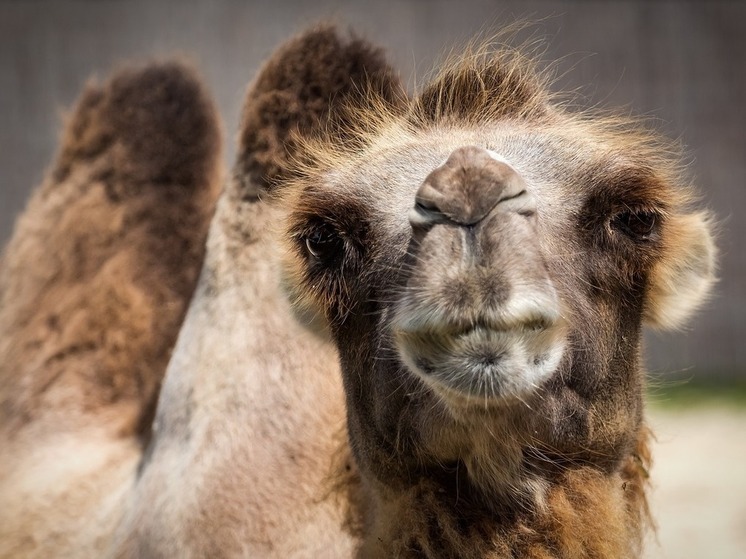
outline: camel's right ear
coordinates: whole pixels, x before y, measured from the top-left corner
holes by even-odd
[[[664,254],[651,272],[648,297],[645,309],[644,317],[647,324],[657,329],[674,329],[680,327],[686,320],[706,299],[715,280],[716,258],[717,253],[713,239],[711,219],[706,212],[700,212],[672,217],[667,225],[669,242],[664,248]]]
[[[311,136],[333,125],[337,116],[334,111],[349,104],[354,97],[354,104],[365,104],[364,93],[374,93],[378,100],[394,103],[403,97],[400,79],[385,59],[381,50],[358,38],[344,39],[332,26],[323,26],[308,31],[282,45],[264,65],[250,88],[245,102],[240,132],[238,153],[234,173],[247,197],[254,197],[263,189],[270,189],[279,182],[292,177],[293,162],[302,158],[299,136]]]

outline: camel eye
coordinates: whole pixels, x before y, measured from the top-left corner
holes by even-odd
[[[644,210],[628,210],[619,213],[612,218],[611,222],[611,226],[615,229],[636,240],[649,240],[655,232],[658,218],[655,212]]]
[[[305,244],[308,254],[315,259],[327,263],[332,261],[341,254],[343,248],[343,241],[332,228],[327,225],[319,225],[311,230],[305,237]]]

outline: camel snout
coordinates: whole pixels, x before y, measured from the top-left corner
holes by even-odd
[[[454,150],[445,162],[430,173],[416,192],[414,207],[409,216],[412,227],[425,227],[438,223],[453,223],[463,226],[471,226],[477,224],[494,211],[516,212],[531,218],[536,212],[536,201],[528,191],[525,182],[518,172],[503,158],[490,150],[474,146],[464,146]]]

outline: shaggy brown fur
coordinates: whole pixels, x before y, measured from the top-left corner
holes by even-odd
[[[143,434],[149,429],[148,418],[187,303],[193,291],[204,252],[204,240],[217,195],[220,136],[214,109],[190,70],[179,64],[168,63],[123,70],[104,85],[89,84],[65,128],[60,154],[47,179],[29,203],[6,250],[0,276],[0,421],[7,436],[43,416],[54,417],[55,429],[90,421],[91,416],[110,415],[120,435]]]
[[[437,479],[425,479],[402,492],[396,492],[386,508],[376,512],[384,520],[374,528],[375,538],[369,537],[361,551],[363,557],[402,557],[503,559],[517,557],[529,559],[582,558],[616,558],[638,556],[642,550],[641,532],[649,526],[650,520],[645,491],[648,484],[647,468],[649,464],[647,434],[641,438],[637,451],[628,457],[622,465],[618,476],[609,476],[592,467],[581,467],[564,470],[547,491],[544,505],[539,512],[528,509],[504,516],[484,512],[480,503],[471,501],[467,495],[454,495],[445,491]]]
[[[283,173],[282,204],[286,209],[287,282],[298,307],[325,318],[340,353],[347,400],[350,441],[367,497],[363,557],[638,557],[648,520],[644,486],[649,461],[643,411],[643,377],[639,356],[642,323],[667,327],[679,325],[702,300],[713,280],[714,252],[707,214],[691,211],[693,198],[672,145],[628,118],[568,110],[547,92],[546,79],[518,52],[479,49],[448,66],[410,102],[401,97],[397,83],[380,103],[374,92],[362,91],[329,113],[339,128],[299,130],[292,157],[279,150],[274,152],[292,171]],[[465,146],[474,153],[507,158],[527,185],[520,212],[495,208],[482,225],[456,226],[439,207],[413,207],[424,180]],[[542,347],[518,370],[503,368],[520,361],[499,344],[485,350],[485,341],[509,337],[526,353],[534,342]],[[491,323],[510,311],[505,301],[513,295],[514,310],[533,305],[541,321],[522,315],[518,326]],[[504,371],[468,381],[467,388],[457,388],[469,369]],[[445,355],[442,370],[432,356]],[[480,171],[466,167],[454,177]]]

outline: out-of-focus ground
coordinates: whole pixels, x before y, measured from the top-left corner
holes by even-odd
[[[652,476],[653,489],[651,499],[653,513],[658,525],[657,542],[648,541],[646,559],[746,559],[746,405],[738,402],[723,402],[716,400],[697,401],[686,399],[673,405],[653,404],[649,412],[649,421],[656,435]]]

